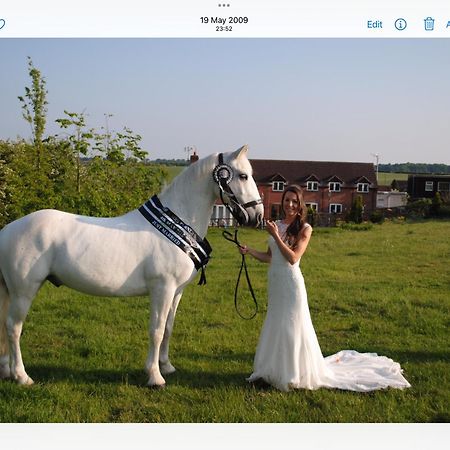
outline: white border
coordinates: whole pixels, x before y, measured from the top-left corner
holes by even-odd
[[[438,38],[450,37],[450,2],[446,0],[377,0],[191,0],[128,0],[122,3],[115,0],[80,0],[70,3],[52,0],[3,0],[0,4],[0,37],[100,37],[149,37],[212,37],[216,38],[233,37],[329,37],[405,38],[418,37]],[[232,24],[232,31],[217,31],[218,24],[211,23],[211,18],[226,18],[230,17],[248,17],[248,24]],[[427,16],[435,19],[435,30],[425,31],[424,20]],[[404,18],[408,25],[404,31],[396,30],[394,24],[398,18]],[[368,28],[368,21],[381,22],[382,28]],[[201,16],[210,19],[208,24],[201,24]]]
[[[301,449],[371,450],[390,449],[402,450],[447,449],[449,424],[113,424],[86,424],[82,425],[66,424],[17,424],[15,425],[0,425],[2,448],[10,450],[19,450],[29,447],[35,450],[77,450],[81,449],[118,450],[140,448],[161,448],[191,450],[212,450],[247,449],[272,450],[289,446]]]

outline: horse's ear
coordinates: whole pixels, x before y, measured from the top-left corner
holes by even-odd
[[[246,154],[248,150],[248,145],[245,145],[243,146],[234,152],[232,154],[232,159],[237,159],[241,157],[242,156],[246,155]]]

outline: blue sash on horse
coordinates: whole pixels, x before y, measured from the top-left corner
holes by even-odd
[[[194,263],[196,270],[203,270],[199,284],[206,284],[206,278],[204,272],[204,267],[208,263],[212,249],[206,238],[202,239],[195,231],[168,208],[163,206],[157,196],[155,195],[139,208],[139,212],[161,233],[169,240],[187,254]]]

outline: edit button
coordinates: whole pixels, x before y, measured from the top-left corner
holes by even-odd
[[[368,28],[371,29],[381,29],[382,27],[382,21],[380,20],[368,20],[367,25]]]

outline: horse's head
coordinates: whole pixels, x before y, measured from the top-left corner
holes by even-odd
[[[233,215],[241,225],[245,225],[258,226],[262,221],[264,211],[261,198],[255,182],[252,176],[252,169],[246,155],[248,149],[246,145],[236,151],[231,153],[219,154],[217,164],[213,173],[213,178],[216,183],[222,200],[231,210]]]

